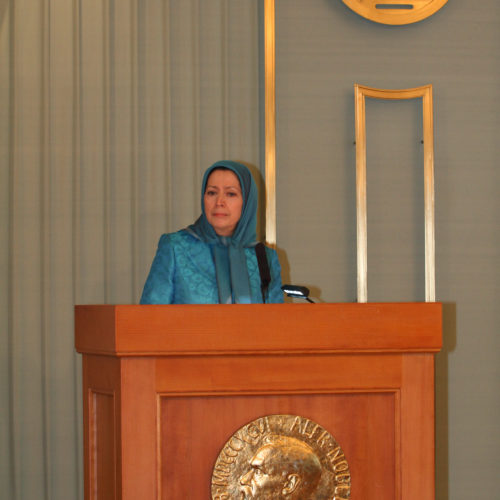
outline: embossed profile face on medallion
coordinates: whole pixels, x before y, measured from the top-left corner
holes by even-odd
[[[238,430],[225,444],[218,457],[213,470],[211,490],[213,500],[227,500],[231,499],[246,500],[254,499],[265,500],[345,500],[350,498],[350,476],[348,464],[342,450],[333,437],[324,428],[306,418],[293,415],[269,415],[251,422]]]

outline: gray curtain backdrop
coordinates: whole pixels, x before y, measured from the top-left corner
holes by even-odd
[[[222,158],[244,161],[261,180],[263,151],[262,0],[0,0],[0,281],[0,488],[2,498],[60,500],[83,498],[80,360],[73,347],[73,305],[81,303],[137,303],[160,234],[190,224],[199,213],[200,175],[209,164]],[[354,82],[380,88],[406,88],[431,83],[434,87],[437,300],[444,302],[444,349],[437,359],[437,500],[496,497],[500,410],[499,384],[500,274],[499,180],[500,70],[500,6],[496,0],[451,0],[433,17],[413,25],[398,27],[378,25],[356,15],[339,0],[276,0],[277,178],[277,238],[285,281],[309,285],[316,299],[332,303],[356,300]],[[394,103],[367,100],[368,241],[368,297],[370,301],[423,301],[423,196],[421,104],[418,100]]]
[[[73,305],[81,303],[137,303],[160,235],[191,223],[199,215],[201,176],[205,168],[218,159],[230,158],[248,163],[258,175],[259,153],[259,4],[253,1],[19,0],[0,2],[0,147],[1,163],[0,278],[1,392],[0,497],[8,499],[82,499],[82,435],[80,361],[73,348]]]

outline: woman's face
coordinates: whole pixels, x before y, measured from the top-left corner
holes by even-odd
[[[206,218],[219,236],[230,236],[232,235],[241,216],[243,202],[243,198],[239,181],[237,175],[230,170],[225,170],[215,169],[209,176],[207,180],[204,197],[204,206]]]

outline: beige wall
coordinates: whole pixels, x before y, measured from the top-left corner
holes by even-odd
[[[73,303],[136,303],[160,233],[189,224],[198,213],[200,176],[205,167],[219,158],[241,160],[258,170],[262,157],[262,4],[256,0],[45,0],[0,0],[0,279],[4,285],[0,290],[0,488],[12,499],[70,499],[82,497],[80,361],[73,348]],[[494,498],[499,414],[499,278],[500,260],[498,139],[500,108],[499,4],[494,0],[475,2],[452,0],[430,19],[405,27],[381,26],[358,17],[338,0],[277,0],[277,234],[286,280],[310,285],[315,296],[324,301],[354,301],[356,294],[353,83],[385,88],[403,88],[433,83],[435,105],[437,298],[445,303],[445,346],[437,361],[437,499]],[[368,172],[369,301],[423,300],[423,218],[419,105],[415,102],[384,104],[372,102],[367,104]]]
[[[496,451],[499,447],[500,395],[500,307],[500,215],[500,143],[498,139],[500,120],[500,5],[495,1],[450,0],[443,9],[427,20],[404,27],[382,26],[359,17],[338,0],[277,0],[277,178],[278,245],[286,250],[292,281],[313,285],[324,301],[351,301],[356,299],[355,166],[353,83],[382,88],[407,88],[432,83],[434,100],[436,207],[436,299],[445,303],[444,348],[437,360],[437,500],[498,497]],[[424,300],[424,258],[421,102],[391,103],[367,100],[368,296],[370,301]]]

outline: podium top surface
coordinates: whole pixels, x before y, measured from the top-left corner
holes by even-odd
[[[438,352],[442,345],[442,307],[440,303],[371,303],[313,304],[208,305],[75,305],[75,349],[81,353],[123,356],[230,355],[241,354],[308,354],[361,352]]]

